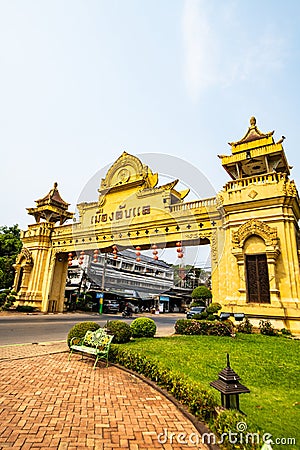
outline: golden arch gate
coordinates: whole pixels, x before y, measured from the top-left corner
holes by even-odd
[[[278,326],[285,326],[293,330],[300,330],[299,304],[300,298],[299,266],[300,254],[300,238],[298,222],[300,217],[300,203],[295,183],[289,179],[289,168],[281,142],[274,143],[273,133],[263,133],[257,128],[255,119],[251,118],[250,126],[242,140],[230,144],[232,154],[219,156],[231,179],[215,197],[188,202],[183,201],[189,190],[181,192],[175,189],[178,180],[158,187],[158,175],[154,173],[137,158],[124,152],[110,168],[101,183],[97,202],[78,204],[79,221],[72,224],[64,223],[74,216],[68,210],[68,204],[61,198],[56,185],[44,198],[38,200],[35,208],[28,208],[28,213],[34,216],[35,222],[22,234],[23,248],[16,262],[15,288],[18,293],[18,304],[31,304],[46,312],[55,304],[58,312],[63,310],[68,253],[89,250],[112,251],[113,244],[123,248],[140,246],[144,250],[154,245],[172,247],[180,240],[185,246],[209,244],[211,248],[212,284],[213,299],[223,304],[223,309],[232,312],[243,312],[250,316],[258,318],[272,318],[278,321]]]

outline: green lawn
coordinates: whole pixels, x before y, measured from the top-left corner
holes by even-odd
[[[210,382],[218,378],[218,372],[226,366],[226,352],[230,354],[231,367],[236,371],[241,378],[241,383],[247,386],[251,392],[240,396],[240,406],[249,421],[258,426],[266,432],[271,433],[275,437],[295,438],[298,446],[293,448],[300,448],[300,435],[299,431],[300,415],[299,370],[299,341],[289,339],[281,337],[272,337],[254,334],[250,335],[238,334],[235,338],[211,336],[175,336],[163,338],[145,339],[137,339],[125,345],[160,362],[171,369],[184,374],[197,381],[213,393],[220,402],[220,394],[214,389],[209,386]],[[284,446],[274,446],[274,448],[291,448],[288,444]]]

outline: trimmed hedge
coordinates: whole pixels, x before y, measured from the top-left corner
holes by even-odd
[[[153,319],[144,317],[141,317],[134,320],[133,321],[130,326],[132,337],[154,337],[154,336],[156,332],[156,325]]]
[[[105,328],[110,334],[114,335],[113,342],[117,344],[129,342],[131,338],[131,331],[130,326],[129,324],[124,322],[124,321],[115,320],[113,321],[108,321]]]
[[[153,381],[159,386],[165,389],[184,405],[186,405],[191,413],[201,420],[209,421],[213,417],[217,404],[212,394],[206,390],[198,383],[193,382],[183,375],[176,373],[169,369],[164,367],[159,363],[137,353],[132,352],[130,349],[121,347],[113,344],[110,348],[109,358],[111,362],[116,363],[143,375]]]
[[[36,311],[37,308],[33,306],[27,305],[18,305],[15,309],[15,311],[20,312],[26,312],[30,313]]]
[[[83,338],[88,330],[93,331],[95,331],[100,328],[99,324],[98,324],[94,322],[90,322],[86,321],[88,322],[81,322],[77,324],[74,325],[69,331],[67,339],[67,343],[70,348],[70,343],[72,338],[75,337],[79,338]]]
[[[234,327],[233,323],[229,320],[223,321],[218,321],[186,319],[179,319],[175,324],[175,333],[185,335],[207,335],[228,336],[232,336],[234,332]]]
[[[211,425],[212,431],[216,433],[217,436],[222,437],[222,449],[233,450],[231,449],[249,450],[260,449],[262,444],[262,436],[263,434],[261,430],[255,428],[242,413],[236,410],[222,410],[217,416]]]

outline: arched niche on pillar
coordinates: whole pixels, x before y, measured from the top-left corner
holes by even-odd
[[[15,275],[13,289],[17,294],[17,299],[19,302],[23,302],[27,300],[26,295],[28,291],[28,287],[30,276],[33,266],[33,260],[31,252],[25,247],[23,247],[20,253],[17,258],[15,265],[14,263]]]
[[[268,287],[270,295],[270,303],[277,306],[280,299],[280,294],[277,283],[276,270],[276,265],[277,259],[280,254],[279,244],[279,240],[276,229],[269,226],[265,223],[256,219],[251,219],[239,227],[237,231],[233,233],[232,242],[233,246],[232,253],[235,257],[237,261],[240,285],[239,290],[242,300],[251,302],[251,298],[249,298],[249,288],[247,288],[247,270],[246,263],[247,257],[258,257],[265,258],[267,265]]]

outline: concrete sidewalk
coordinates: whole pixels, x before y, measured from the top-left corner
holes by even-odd
[[[201,436],[189,419],[182,414],[173,403],[162,394],[137,377],[114,366],[105,367],[101,362],[96,370],[92,369],[94,361],[87,359],[81,360],[81,356],[73,355],[69,365],[66,342],[39,344],[6,346],[0,347],[0,449],[20,449],[25,450],[46,448],[51,450],[108,449],[118,450],[125,449],[136,450],[151,449],[182,450],[190,448],[207,449],[205,445],[196,443],[201,442]],[[186,433],[185,443],[177,443],[183,440],[179,433]]]

